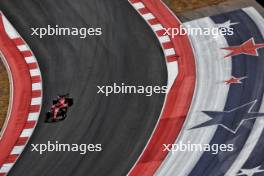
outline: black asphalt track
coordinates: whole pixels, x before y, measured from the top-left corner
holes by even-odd
[[[36,152],[32,152],[28,144],[21,157],[9,175],[16,176],[32,176],[39,175],[44,176],[48,175],[53,176],[82,176],[86,175],[93,176],[112,176],[125,175],[133,165],[143,149],[156,123],[162,108],[164,98],[163,94],[147,97],[143,95],[112,95],[108,97],[97,93],[97,85],[109,84],[114,82],[141,85],[166,85],[167,79],[167,71],[162,52],[158,42],[151,30],[126,0],[62,0],[58,1],[50,0],[14,0],[10,1],[0,0],[0,8],[30,46],[39,61],[44,83],[44,96],[43,107],[38,124],[29,144],[45,144],[49,141],[63,143],[87,143],[101,143],[104,151],[81,155],[77,152],[51,152],[41,155]],[[40,39],[36,36],[31,36],[31,27],[43,27],[49,24],[70,27],[102,27],[104,35],[83,39],[73,36],[57,37],[51,36]],[[63,122],[48,124],[44,123],[45,112],[50,108],[53,98],[58,94],[70,93],[75,102],[74,106],[69,110],[67,119]]]

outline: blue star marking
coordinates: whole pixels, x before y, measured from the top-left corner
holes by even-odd
[[[264,116],[264,113],[252,112],[253,107],[254,107],[257,102],[257,100],[253,101],[233,109],[229,111],[222,111],[224,112],[216,111],[201,111],[205,114],[211,118],[211,119],[198,125],[191,128],[191,129],[195,129],[214,125],[218,125],[235,134],[243,123],[245,121],[250,120],[258,118],[256,117]]]

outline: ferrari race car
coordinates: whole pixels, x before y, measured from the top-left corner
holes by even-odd
[[[50,122],[55,122],[64,120],[67,116],[67,114],[68,108],[72,106],[73,104],[73,98],[71,98],[70,99],[69,94],[65,94],[67,95],[59,95],[54,101],[53,99],[53,104],[51,108],[51,110],[46,113],[46,117],[45,122],[49,123]]]

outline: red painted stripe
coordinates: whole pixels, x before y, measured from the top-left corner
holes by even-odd
[[[35,112],[39,112],[40,108],[40,105],[31,105],[29,111],[31,113]]]
[[[156,31],[156,33],[158,36],[159,37],[164,36],[165,32],[165,30],[164,29]]]
[[[181,130],[183,124],[185,120],[192,101],[193,94],[194,92],[196,75],[195,74],[195,66],[194,57],[191,45],[188,36],[185,36],[177,36],[171,40],[173,44],[175,50],[180,57],[178,57],[179,72],[175,81],[167,96],[163,109],[161,116],[153,133],[145,149],[139,159],[129,173],[129,176],[136,176],[140,175],[149,176],[155,175],[155,173],[162,163],[166,157],[169,151],[163,151],[163,144],[173,144]],[[154,1],[150,0],[140,0],[145,4],[146,8],[150,10],[153,15],[157,18],[164,28],[179,28],[181,24],[162,2],[159,0]],[[176,55],[173,57],[169,57],[168,60],[175,60]],[[162,35],[160,31],[159,31],[158,35]]]
[[[29,57],[33,56],[32,52],[28,50],[29,51],[23,51],[20,53],[24,56],[22,57]]]
[[[37,69],[38,67],[37,63],[29,63],[28,66],[30,70],[33,69]]]
[[[130,0],[130,3],[134,4],[135,3],[141,2],[141,0]]]
[[[167,43],[162,43],[163,48],[166,49],[174,48],[173,43],[171,42],[165,42]]]
[[[18,157],[20,155],[9,155],[7,158],[5,163],[7,164],[8,163],[14,163]]]
[[[16,143],[16,147],[17,146],[25,145],[29,138],[27,137],[19,137],[19,138]]]
[[[34,128],[34,127],[36,123],[36,121],[27,121],[27,123],[25,125],[24,129],[27,129]]]
[[[41,77],[39,76],[32,76],[31,79],[32,84],[33,83],[37,83],[41,82]]]
[[[31,87],[32,85],[29,72],[28,70],[28,66],[23,56],[15,44],[15,42],[20,43],[22,42],[18,40],[14,40],[10,39],[5,30],[2,17],[0,20],[0,50],[7,62],[11,72],[13,80],[13,84],[15,88],[14,93],[12,104],[12,108],[8,122],[6,127],[2,135],[0,142],[0,165],[6,162],[10,153],[18,140],[20,135],[23,130],[28,117],[29,109],[31,101],[31,91],[32,91]]]
[[[167,56],[166,58],[167,62],[173,62],[178,61],[179,57],[178,55],[170,55],[172,56]]]
[[[159,23],[158,19],[154,18],[155,19],[148,20],[149,24],[152,25],[159,24]]]
[[[19,46],[20,45],[24,45],[25,43],[22,38],[14,38],[16,39],[12,39],[15,44],[15,45]]]
[[[33,92],[32,90],[32,94],[31,97],[34,98],[41,97],[41,90],[34,90]]]
[[[142,8],[138,10],[140,14],[144,15],[145,14],[150,13],[150,11],[145,7],[146,8]]]

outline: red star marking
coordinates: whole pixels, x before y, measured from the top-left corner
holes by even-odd
[[[248,77],[235,78],[237,77],[232,76],[230,79],[225,81],[225,84],[231,85],[232,84],[241,84],[243,79],[246,79]]]
[[[256,56],[258,56],[258,49],[260,48],[264,48],[264,43],[259,44],[255,44],[254,38],[252,38],[248,40],[242,44],[238,46],[234,46],[223,48],[221,48],[227,50],[232,51],[227,55],[224,57],[226,58],[230,56],[233,56],[243,54],[251,55]]]

